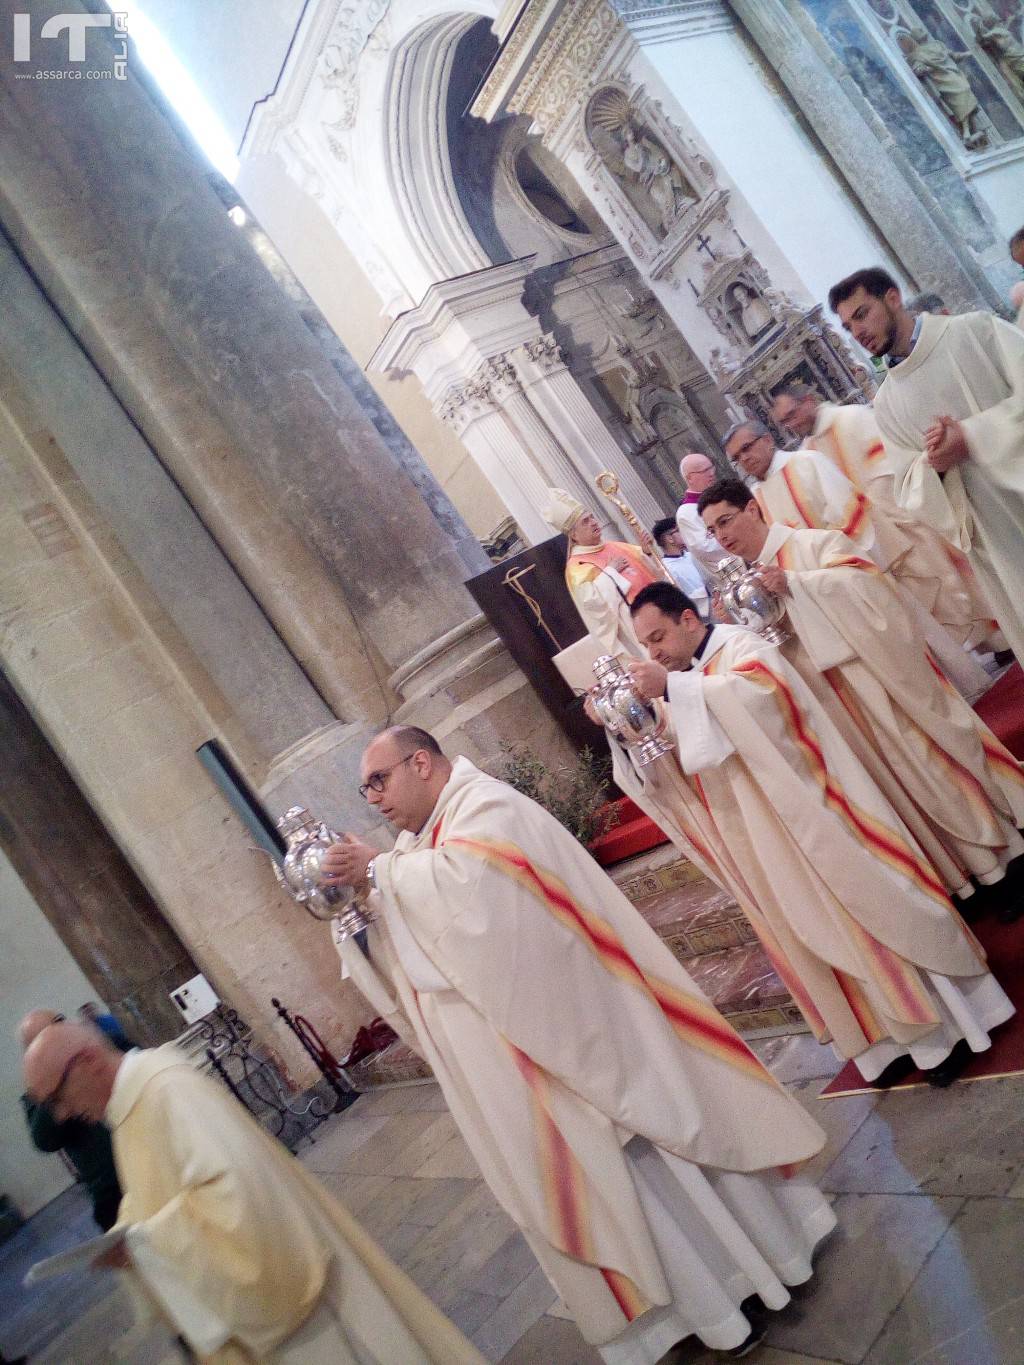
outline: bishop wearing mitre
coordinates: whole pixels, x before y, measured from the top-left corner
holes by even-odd
[[[636,638],[629,612],[629,604],[641,588],[652,582],[664,579],[664,575],[647,551],[652,546],[649,539],[646,547],[622,542],[603,540],[598,519],[566,490],[551,487],[543,517],[554,531],[568,536],[569,548],[565,574],[568,590],[589,633],[599,644],[603,652],[612,655],[627,654],[638,658],[642,653]]]
[[[675,957],[566,829],[540,806],[461,757],[450,763],[429,733],[407,725],[386,731],[371,742],[361,759],[364,795],[400,832],[393,850],[382,854],[351,836],[328,851],[322,866],[339,881],[373,886],[367,956],[350,938],[339,945],[345,965],[368,1000],[427,1061],[489,1187],[520,1229],[584,1335],[609,1365],[652,1365],[689,1334],[719,1350],[745,1349],[756,1335],[744,1303],[755,1293],[770,1310],[788,1302],[787,1287],[810,1278],[812,1250],[836,1220],[818,1191],[790,1168],[821,1148],[824,1136],[805,1110],[779,1086],[689,978]]]
[[[1013,1006],[986,968],[983,951],[956,914],[934,869],[885,797],[779,648],[740,626],[704,627],[683,594],[671,585],[656,584],[639,593],[632,607],[639,637],[651,658],[628,665],[640,696],[665,700],[679,766],[690,776],[768,926],[768,953],[782,956],[801,984],[794,997],[819,1041],[831,1041],[842,1058],[854,1058],[865,1080],[887,1085],[919,1066],[937,1086],[951,1082],[975,1052],[989,1047],[989,1031],[1013,1015]]]

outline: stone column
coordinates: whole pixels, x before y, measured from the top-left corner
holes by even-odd
[[[194,152],[143,87],[136,62],[129,61],[127,80],[16,81],[13,63],[4,66],[5,104],[0,130],[0,211],[6,229],[107,381],[249,582],[342,715],[379,720],[392,706],[385,679],[410,656],[465,621],[472,611],[458,552],[293,305],[283,296],[198,169]],[[104,34],[91,30],[86,66],[110,64]],[[62,6],[49,0],[32,11],[35,27]],[[1,21],[9,32],[16,0],[2,0]]]

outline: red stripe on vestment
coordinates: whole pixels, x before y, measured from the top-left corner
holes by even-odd
[[[806,528],[815,529],[815,523],[803,501],[801,492],[795,476],[788,465],[781,470],[782,478],[786,485],[796,509]]]

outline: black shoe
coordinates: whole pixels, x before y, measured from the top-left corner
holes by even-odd
[[[993,658],[995,662],[1000,668],[1005,667],[1015,661],[1015,655],[1012,650],[1008,649],[993,652]]]
[[[867,1083],[874,1088],[879,1089],[888,1089],[895,1085],[917,1070],[916,1065],[909,1054],[903,1054],[887,1065],[877,1078]]]
[[[1006,900],[996,908],[995,917],[1000,924],[1008,924],[1016,922],[1024,913],[1024,900],[1018,898],[1013,900]]]
[[[922,1072],[928,1084],[936,1088],[946,1088],[959,1078],[974,1057],[974,1055],[965,1039],[961,1039],[955,1045],[947,1057],[938,1065]]]

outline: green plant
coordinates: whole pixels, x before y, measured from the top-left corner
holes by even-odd
[[[571,762],[552,770],[529,749],[519,745],[502,745],[502,765],[496,776],[539,804],[550,813],[584,845],[588,845],[619,822],[618,806],[609,805],[611,778],[611,760],[596,755],[587,747]]]

